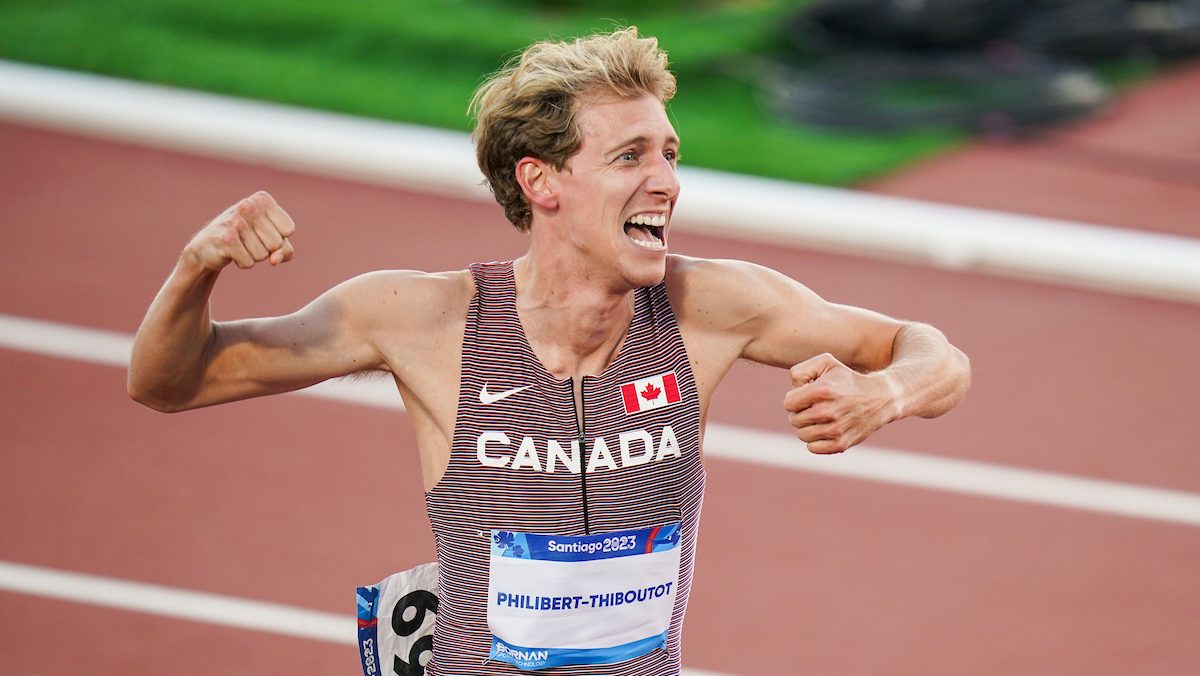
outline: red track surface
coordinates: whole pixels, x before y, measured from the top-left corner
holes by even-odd
[[[1200,532],[1193,528],[709,460],[709,485],[696,583],[685,639],[685,663],[695,667],[743,674],[1192,674],[1199,663]],[[122,370],[0,350],[0,424],[5,431],[0,466],[0,559],[344,612],[351,623],[353,587],[433,557],[413,444],[404,415],[297,397],[279,397],[173,416],[155,414],[127,401]],[[520,254],[524,244],[493,207],[334,181],[0,124],[0,177],[4,224],[0,232],[0,312],[130,333],[189,234],[237,197],[261,187],[272,191],[299,223],[296,261],[282,268],[226,274],[215,301],[218,317],[287,312],[343,278],[377,267],[447,268]],[[835,300],[933,322],[973,358],[976,384],[966,403],[943,420],[900,422],[871,439],[877,445],[1191,491],[1200,490],[1194,403],[1200,399],[1200,361],[1194,355],[1200,308],[682,235],[671,246],[681,252],[742,258],[777,267]],[[354,649],[0,593],[0,673],[149,674],[172,668],[184,673],[357,673]],[[716,422],[787,432],[780,402],[787,380],[772,369],[737,368],[713,408]]]
[[[1200,236],[1200,109],[1200,61],[1193,61],[1123,96],[1103,115],[1069,129],[1052,133],[1037,143],[975,145],[928,161],[869,186],[875,191],[936,201],[1190,236]]]

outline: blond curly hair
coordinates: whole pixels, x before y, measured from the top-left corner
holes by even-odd
[[[468,108],[477,120],[472,136],[476,147],[477,162],[497,202],[503,207],[506,216],[520,232],[529,231],[533,214],[516,178],[515,167],[522,157],[536,157],[560,170],[583,143],[577,120],[580,102],[584,96],[607,93],[629,98],[649,93],[665,104],[676,92],[675,76],[668,70],[667,56],[654,37],[639,37],[636,25],[607,33],[578,38],[573,41],[541,41],[530,46],[485,81],[476,91]]]

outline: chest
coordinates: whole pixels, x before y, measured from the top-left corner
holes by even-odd
[[[620,363],[602,377],[557,380],[522,355],[493,355],[483,363],[473,363],[470,353],[464,356],[459,407],[451,461],[441,487],[467,495],[489,496],[471,511],[485,523],[504,523],[507,528],[537,532],[602,532],[678,521],[690,500],[685,496],[702,482],[698,399],[686,365],[686,355],[647,351],[645,358]]]

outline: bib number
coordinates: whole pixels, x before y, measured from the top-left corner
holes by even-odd
[[[359,649],[364,676],[424,676],[425,666],[432,657],[435,616],[438,608],[437,587],[438,568],[436,563],[429,563],[388,577],[378,584],[357,588]]]

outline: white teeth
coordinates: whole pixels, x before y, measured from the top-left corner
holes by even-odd
[[[655,250],[659,250],[664,248],[664,243],[655,237],[652,241],[645,240],[631,239],[633,243],[643,248]]]
[[[645,226],[655,228],[660,228],[665,227],[667,220],[666,215],[638,214],[628,219],[627,223],[637,226]],[[630,240],[640,247],[652,250],[663,250],[666,248],[664,243],[653,231],[645,230],[642,232],[650,237],[650,239],[643,239],[639,236],[629,236]]]
[[[661,215],[639,214],[630,218],[628,222],[638,225],[646,225],[656,227],[663,227],[666,223],[666,215]]]

